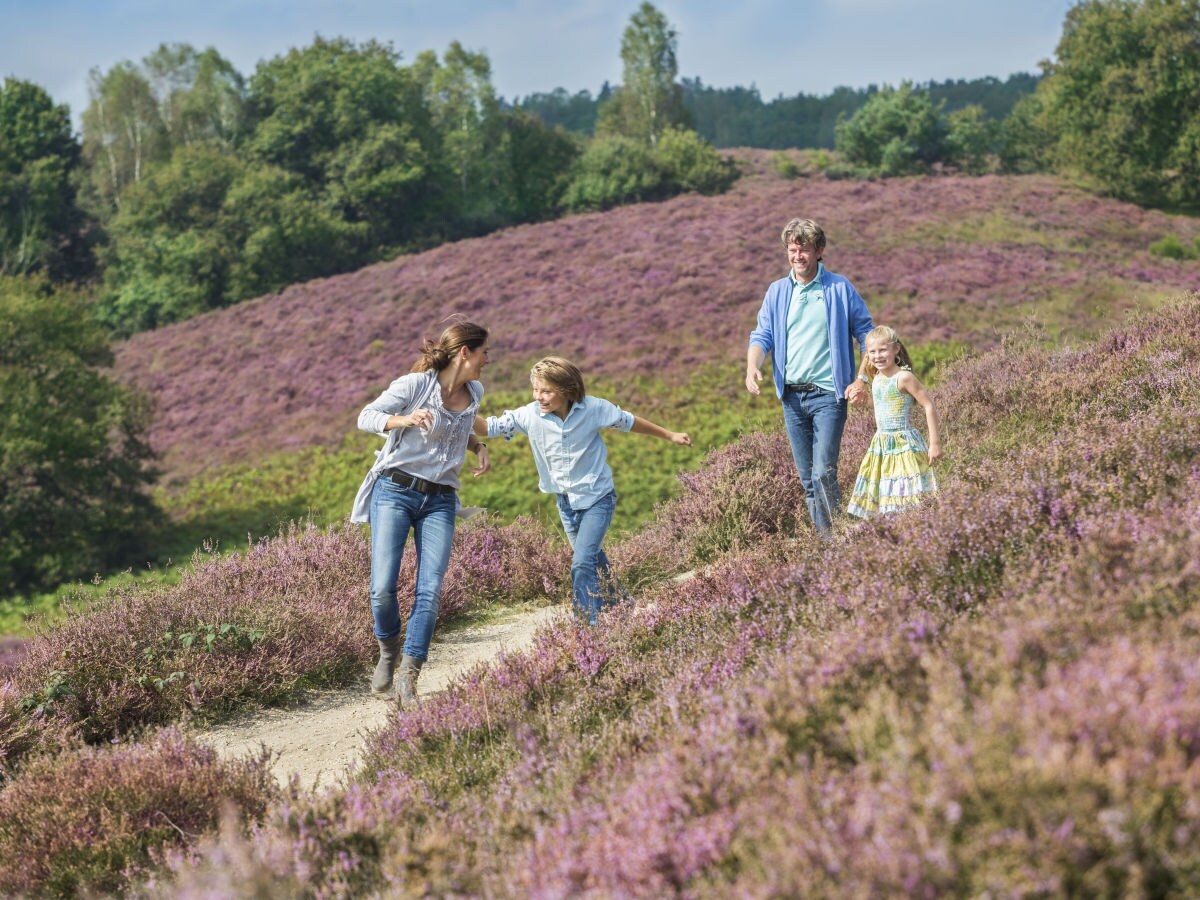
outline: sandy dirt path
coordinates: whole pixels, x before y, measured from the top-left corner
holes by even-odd
[[[296,703],[287,707],[252,710],[212,728],[194,732],[195,736],[218,751],[224,758],[234,758],[257,751],[263,745],[277,753],[272,773],[282,785],[294,774],[299,776],[301,788],[312,789],[337,784],[356,761],[365,745],[366,735],[384,724],[398,710],[395,701],[370,694],[368,671],[360,684],[337,690],[311,691]],[[454,630],[436,635],[417,685],[420,697],[443,691],[456,677],[484,661],[495,658],[501,651],[516,651],[530,645],[538,626],[569,614],[564,605],[518,614],[488,625]]]

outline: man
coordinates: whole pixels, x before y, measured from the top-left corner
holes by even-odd
[[[864,301],[849,280],[825,269],[821,261],[827,240],[821,227],[812,220],[793,219],[786,224],[781,235],[791,267],[790,274],[768,286],[748,347],[745,386],[752,396],[760,395],[761,366],[770,353],[775,389],[782,403],[785,422],[794,460],[806,494],[810,517],[822,538],[831,535],[832,518],[841,505],[837,469],[848,401],[863,405],[870,399],[867,384],[857,378],[852,339],[857,341],[861,352],[873,323]]]

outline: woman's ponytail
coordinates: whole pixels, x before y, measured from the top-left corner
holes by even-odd
[[[413,367],[413,372],[440,371],[446,367],[463,346],[474,352],[488,340],[488,330],[482,326],[467,321],[458,321],[446,328],[436,343],[427,338],[423,341],[420,357]]]

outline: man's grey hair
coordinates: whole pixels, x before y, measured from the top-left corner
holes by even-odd
[[[793,241],[801,245],[812,245],[818,252],[823,251],[826,245],[826,238],[823,229],[814,220],[794,218],[784,226],[781,236],[782,243],[786,246],[789,242]]]

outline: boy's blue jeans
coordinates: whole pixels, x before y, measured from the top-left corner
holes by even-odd
[[[613,518],[617,497],[615,491],[611,491],[586,509],[574,509],[566,494],[557,494],[558,511],[568,539],[573,549],[571,573],[573,592],[573,602],[577,615],[591,625],[596,624],[600,610],[611,601],[607,600],[604,582],[612,581],[611,587],[616,588],[609,561],[602,548],[602,543]]]
[[[831,534],[832,518],[840,506],[840,492],[837,475],[841,441],[847,416],[847,401],[832,392],[819,389],[804,392],[787,389],[782,399],[785,424],[796,468],[805,491],[810,517],[818,533],[826,538]]]
[[[423,661],[427,658],[440,604],[443,579],[448,565],[455,525],[456,493],[430,495],[397,485],[386,477],[380,477],[373,487],[370,512],[371,538],[371,582],[370,593],[375,635],[379,640],[387,640],[397,635],[401,628],[397,595],[397,582],[408,531],[413,530],[417,565],[414,603],[408,620],[403,653]]]

